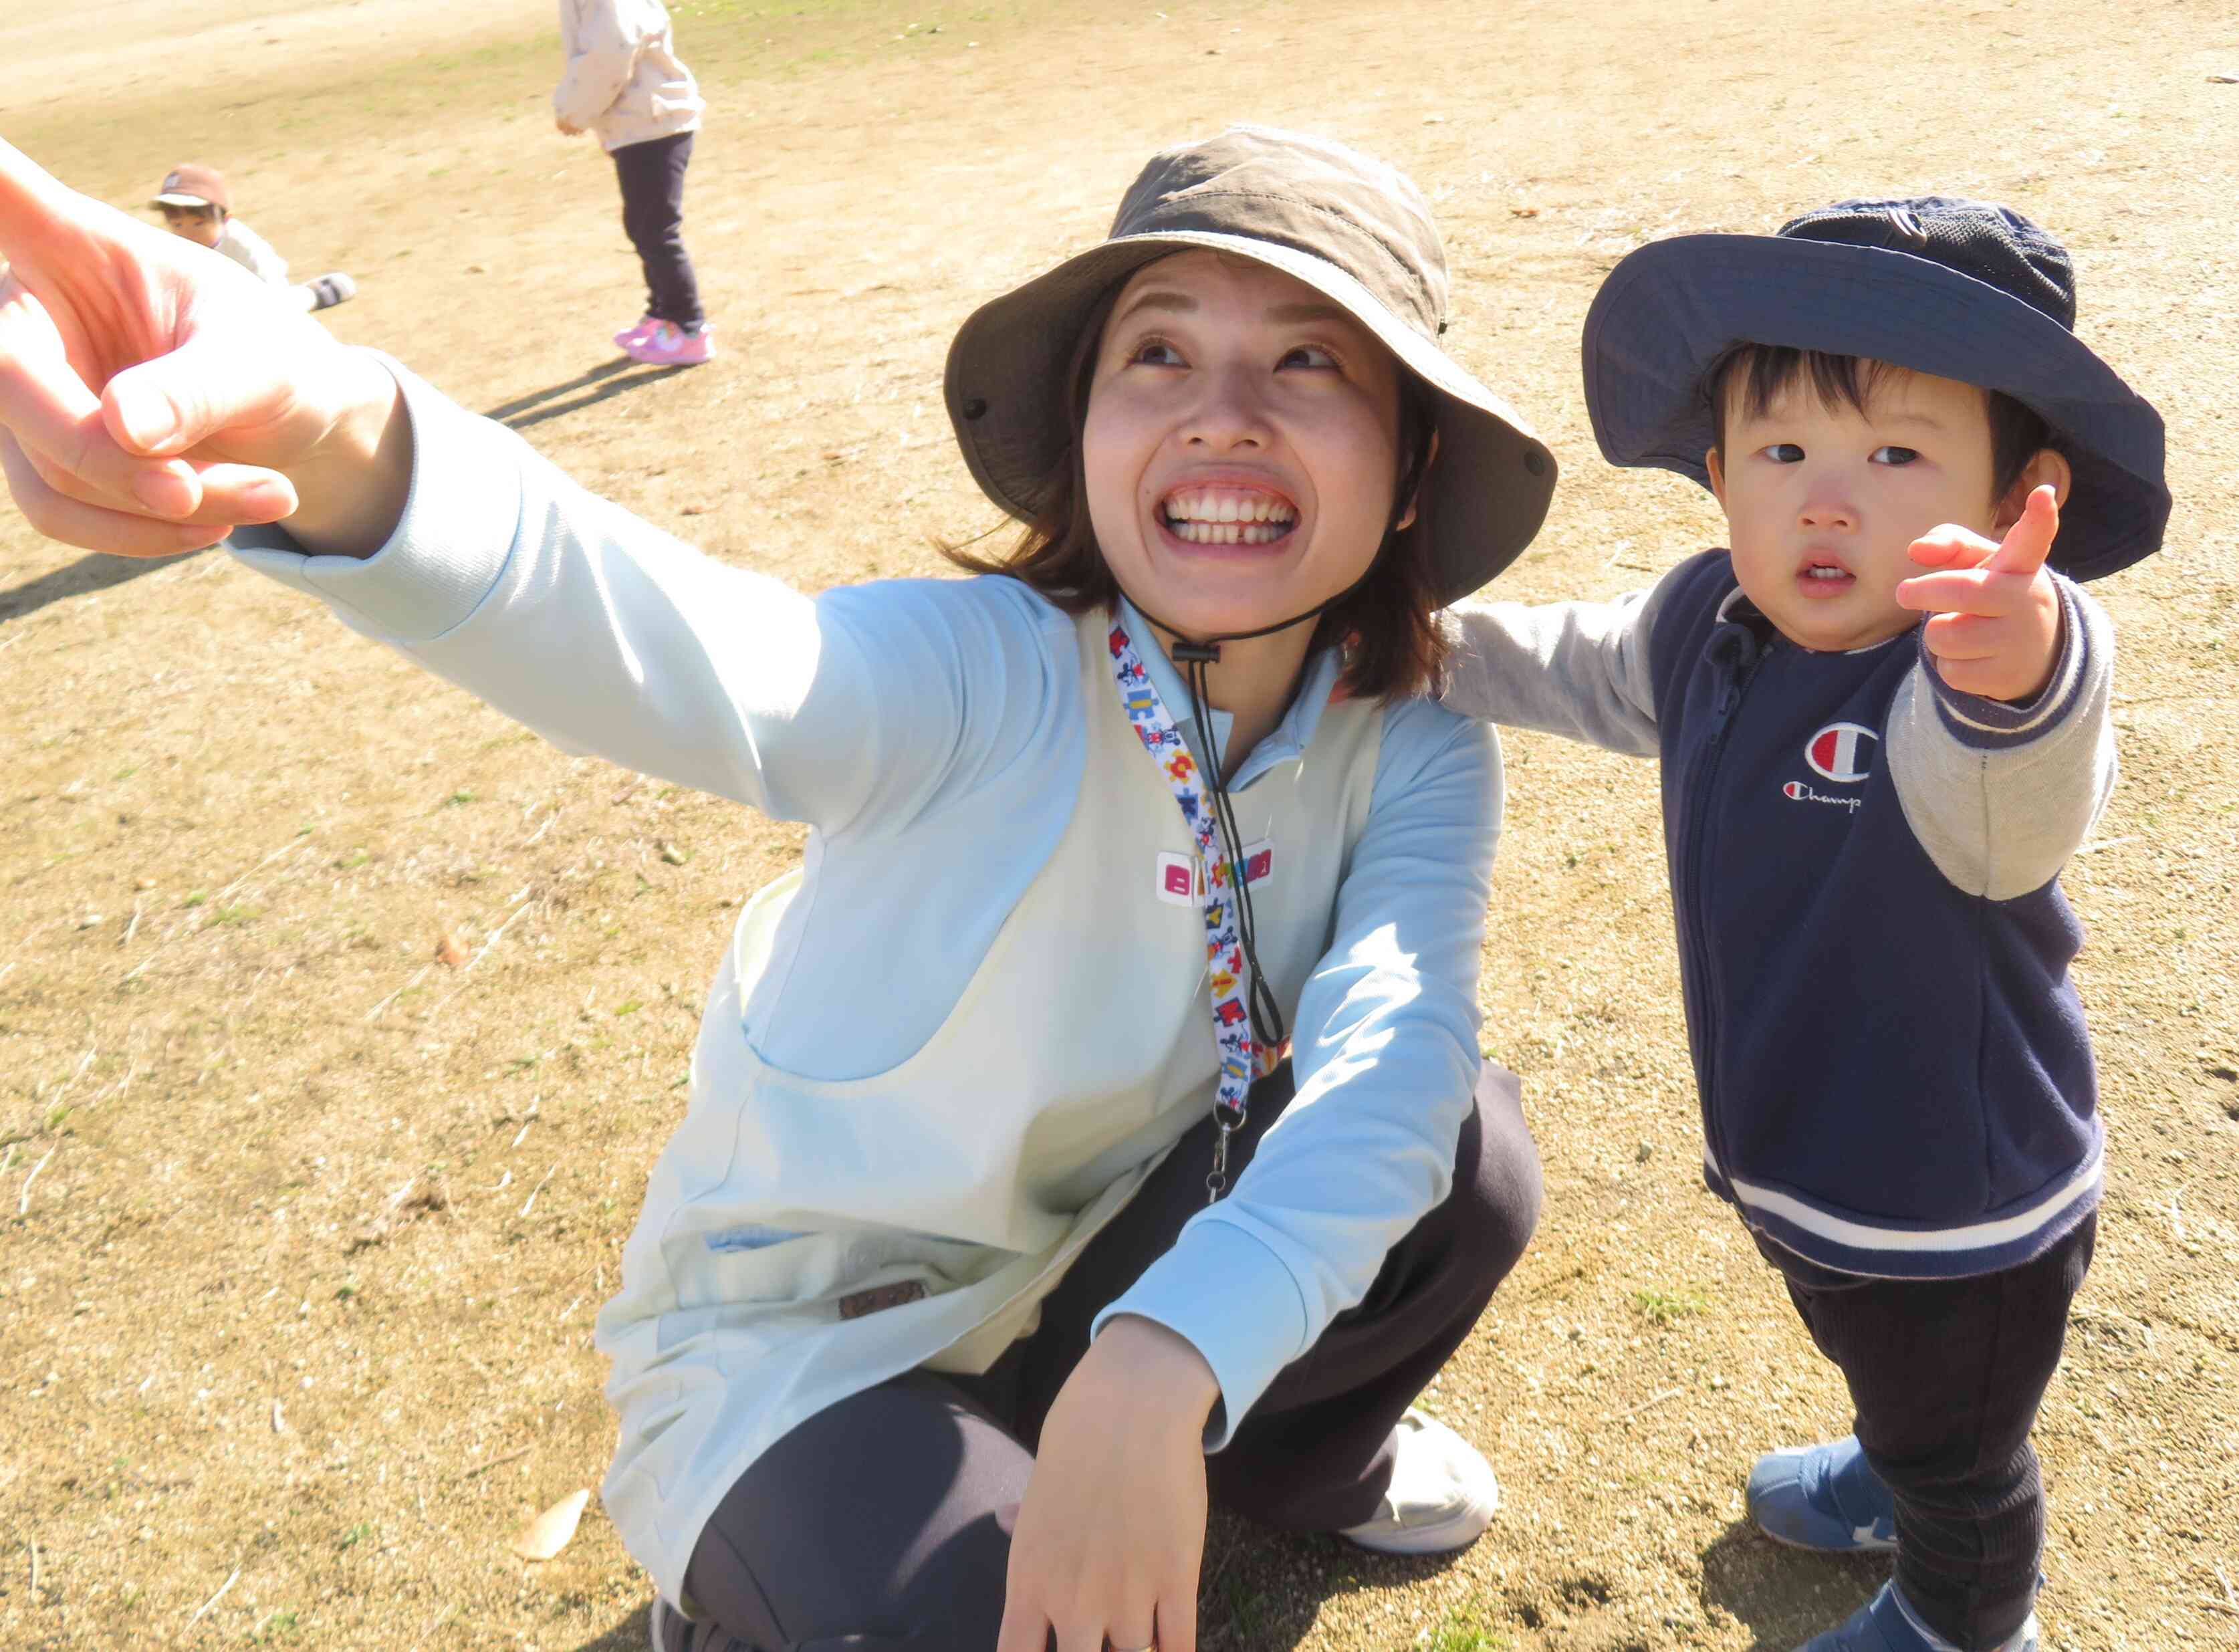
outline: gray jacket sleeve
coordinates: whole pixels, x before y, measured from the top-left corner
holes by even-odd
[[[1673,581],[1669,574],[1653,587],[1606,601],[1528,605],[1504,602],[1458,606],[1442,617],[1452,646],[1442,700],[1450,709],[1487,721],[1558,733],[1631,755],[1655,756],[1659,749],[1650,653],[1653,628]]]
[[[1963,892],[2000,901],[2038,890],[2059,872],[2103,809],[2117,776],[2111,716],[2113,631],[2102,608],[2073,583],[2056,575],[2063,615],[2063,643],[2051,680],[2042,694],[2024,705],[1990,700],[1951,689],[1942,681],[1925,650],[1894,699],[1888,725],[1891,778],[1913,833],[1946,879]]]

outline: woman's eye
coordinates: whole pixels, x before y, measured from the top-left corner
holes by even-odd
[[[1771,443],[1762,450],[1764,455],[1773,462],[1784,465],[1802,462],[1805,455],[1801,445],[1791,442]]]
[[[1336,368],[1339,364],[1335,356],[1326,348],[1315,345],[1301,345],[1292,348],[1282,357],[1279,367],[1301,367],[1323,369]]]
[[[1130,363],[1156,366],[1179,366],[1183,364],[1179,352],[1169,343],[1162,340],[1146,339],[1138,344],[1128,357]]]
[[[1910,464],[1919,456],[1916,450],[1897,445],[1886,445],[1876,449],[1870,456],[1872,462],[1900,467]]]

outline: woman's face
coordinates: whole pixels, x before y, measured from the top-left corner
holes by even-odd
[[[1366,572],[1392,522],[1402,368],[1387,348],[1343,309],[1304,283],[1246,258],[1196,249],[1168,256],[1140,269],[1122,289],[1100,341],[1082,438],[1087,503],[1099,545],[1120,587],[1145,613],[1191,635],[1250,631],[1313,609],[1345,591]]]

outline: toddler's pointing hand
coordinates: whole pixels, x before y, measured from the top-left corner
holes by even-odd
[[[1952,689],[1994,700],[2023,702],[2042,693],[2050,680],[2061,644],[2061,600],[2043,564],[2056,536],[2059,519],[2056,489],[2049,484],[2033,489],[2020,516],[1998,543],[1957,525],[1941,527],[1915,542],[1909,550],[1912,561],[1933,570],[1900,582],[1895,594],[1899,605],[1929,613],[1923,640],[1940,677]]]

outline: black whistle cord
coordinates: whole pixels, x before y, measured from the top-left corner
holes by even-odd
[[[1430,457],[1427,441],[1410,460],[1403,476],[1385,544],[1356,581],[1307,612],[1254,630],[1193,640],[1136,603],[1139,613],[1176,641],[1167,654],[1182,673],[1192,696],[1192,718],[1200,763],[1211,773],[1211,803],[1231,868],[1240,945],[1251,979],[1246,1003],[1255,1043],[1272,1053],[1288,1038],[1287,1026],[1257,956],[1254,917],[1248,881],[1248,867],[1211,720],[1207,667],[1219,661],[1221,644],[1271,635],[1313,620],[1359,590],[1379,567],[1405,512],[1414,500]],[[1230,1110],[1217,1101],[1213,1111],[1219,1131],[1209,1192],[1216,1201],[1226,1187],[1226,1158],[1229,1134],[1246,1121],[1243,1107]]]
[[[1170,655],[1182,669],[1193,698],[1192,715],[1199,748],[1212,769],[1211,802],[1230,866],[1232,898],[1236,900],[1239,940],[1250,978],[1247,1002],[1255,1042],[1272,1052],[1288,1037],[1285,1021],[1257,957],[1254,917],[1248,884],[1248,866],[1210,718],[1206,668],[1219,659],[1219,642],[1202,643],[1178,640]],[[1239,1116],[1228,1122],[1239,1126],[1243,1121]]]
[[[1180,668],[1192,697],[1192,719],[1199,760],[1211,780],[1211,804],[1231,867],[1240,943],[1251,980],[1246,1001],[1255,1041],[1272,1052],[1289,1037],[1286,1025],[1256,953],[1256,930],[1242,841],[1228,791],[1224,766],[1211,721],[1207,667],[1219,660],[1222,643],[1258,639],[1318,620],[1324,612],[1353,594],[1369,578],[1380,557],[1351,585],[1306,612],[1258,629],[1194,640],[1136,604],[1152,624],[1175,639],[1168,657]],[[1245,1118],[1240,1108],[1232,1118],[1217,1104],[1216,1115],[1227,1127],[1240,1127]]]

